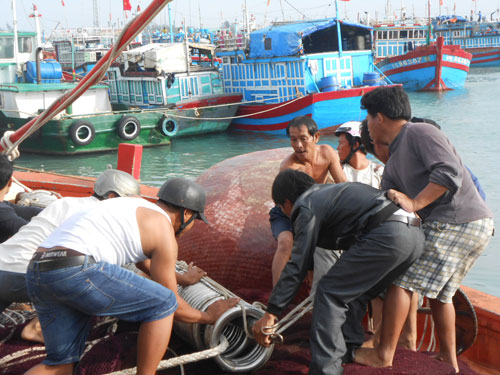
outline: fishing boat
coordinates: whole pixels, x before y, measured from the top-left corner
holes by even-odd
[[[442,16],[435,19],[434,32],[436,36],[442,36],[447,44],[453,44],[458,45],[467,52],[472,54],[471,67],[479,67],[500,66],[500,22],[481,22],[469,21],[462,17],[461,16]]]
[[[318,20],[276,23],[266,28],[249,33],[248,46],[244,42],[220,44],[216,54],[222,59],[223,81],[225,92],[243,94],[243,101],[230,127],[234,129],[283,134],[289,121],[299,115],[312,116],[321,131],[331,131],[336,125],[353,119],[362,120],[366,114],[359,105],[362,95],[374,89],[376,85],[386,82],[374,79],[373,57],[372,50],[371,27],[340,20],[336,18]]]
[[[28,152],[52,154],[71,154],[106,151],[117,149],[118,144],[125,141],[145,146],[170,145],[170,137],[164,134],[159,123],[164,113],[133,111],[113,112],[108,95],[108,86],[103,84],[95,84],[84,93],[72,104],[66,107],[64,112],[52,120],[34,136],[22,143],[21,150]],[[61,82],[62,70],[58,62],[51,60],[40,60],[39,53],[41,49],[36,47],[36,32],[0,32],[0,45],[4,46],[0,53],[0,134],[9,131],[15,131],[51,105],[63,94],[69,92],[76,87],[75,83]]]
[[[472,55],[466,52],[456,45],[445,45],[443,37],[438,37],[436,43],[420,46],[411,51],[401,55],[386,58],[377,64],[378,69],[392,82],[402,84],[405,90],[410,91],[437,91],[458,89],[463,87],[467,76]]]
[[[108,71],[108,80],[111,102],[114,109],[132,111],[136,109],[159,113],[164,110],[170,111],[158,121],[158,125],[170,138],[225,131],[228,127],[237,110],[242,98],[240,93],[224,93],[219,69],[216,65],[214,49],[214,45],[193,43],[186,40],[182,43],[152,43],[124,52]]]

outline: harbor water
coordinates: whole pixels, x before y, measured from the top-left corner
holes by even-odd
[[[410,97],[414,116],[430,118],[439,123],[458,151],[463,161],[478,177],[487,195],[487,203],[494,213],[498,229],[500,226],[500,151],[500,69],[496,68],[471,69],[463,89],[440,93],[411,93]],[[141,183],[160,186],[168,176],[182,176],[195,179],[211,166],[225,159],[246,153],[255,151],[290,146],[287,136],[274,136],[244,132],[230,131],[226,133],[174,140],[171,146],[144,149],[141,177]],[[68,174],[97,176],[109,165],[116,166],[116,152],[89,156],[61,157],[24,154],[16,161],[16,165]],[[464,281],[464,284],[487,293],[500,297],[500,236],[495,236]],[[334,135],[322,136],[320,142],[329,144],[336,148],[337,140]]]

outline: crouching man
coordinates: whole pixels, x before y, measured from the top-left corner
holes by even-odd
[[[266,313],[252,328],[259,343],[266,346],[270,345],[270,337],[262,334],[262,328],[272,326],[294,297],[312,262],[316,246],[328,249],[348,249],[319,282],[315,296],[310,340],[312,359],[310,366],[310,374],[342,374],[342,358],[347,353],[346,342],[350,352],[364,342],[364,332],[360,322],[366,311],[366,303],[376,296],[400,274],[406,270],[421,253],[424,239],[418,219],[409,217],[388,199],[382,191],[361,183],[344,183],[333,185],[315,185],[311,177],[299,171],[286,170],[279,173],[272,186],[273,201],[291,218],[294,235],[294,242],[291,259],[287,264],[269,299]]]
[[[236,304],[238,299],[219,301],[213,304],[204,312],[193,309],[178,296],[175,269],[178,250],[175,236],[193,227],[195,218],[207,222],[204,215],[205,193],[201,187],[190,180],[173,178],[164,183],[158,194],[158,201],[154,204],[137,197],[118,198],[101,202],[86,212],[79,212],[68,219],[42,243],[29,264],[26,276],[28,291],[37,311],[45,340],[47,356],[42,363],[32,368],[27,374],[70,374],[82,355],[93,316],[113,316],[126,321],[141,322],[138,339],[137,374],[155,374],[158,365],[168,346],[174,316],[182,322],[209,324],[214,323],[222,313]],[[152,280],[140,276],[121,267],[124,263],[138,263],[139,267],[148,271]]]

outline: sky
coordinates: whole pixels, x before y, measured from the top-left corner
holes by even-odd
[[[57,28],[93,27],[94,23],[93,0],[16,0],[18,27],[19,31],[35,31],[34,19],[29,17],[32,12],[32,7],[35,3],[41,16],[41,29],[48,33]],[[224,21],[235,22],[242,22],[245,0],[172,0],[171,5],[171,14],[177,27],[184,20],[188,25],[214,29],[219,28]],[[335,16],[335,0],[246,0],[248,13],[253,15],[258,26],[274,21],[323,18]],[[406,9],[406,14],[424,18],[427,13],[427,0],[351,0],[338,2],[340,17],[356,21],[359,15],[364,16],[367,11],[371,19],[384,19],[387,2],[391,4],[391,15],[400,16],[402,8]],[[500,0],[441,0],[443,6],[439,7],[439,0],[431,0],[431,15],[438,15],[441,7],[441,14],[452,14],[454,6],[458,15],[469,15],[474,10],[488,16],[500,7]],[[121,25],[131,19],[131,12],[127,12],[127,19],[122,9],[124,0],[96,0],[98,12],[99,26],[104,27]],[[0,29],[6,29],[12,22],[11,0],[0,0],[5,6],[0,14]],[[166,9],[155,18],[154,23],[168,25],[168,13]],[[143,9],[150,4],[150,0],[129,0],[135,11],[138,6]],[[500,17],[497,12],[494,17]]]

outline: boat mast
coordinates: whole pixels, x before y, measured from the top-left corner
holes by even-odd
[[[37,6],[34,3],[33,6],[33,14],[30,14],[29,17],[35,19],[36,38],[37,43],[37,47],[40,47],[42,42],[41,39],[41,32],[39,18],[41,16],[38,12]]]
[[[168,7],[169,24],[170,32],[170,43],[172,43],[174,42],[173,33],[173,25],[172,21],[171,6],[169,2]]]
[[[336,23],[337,29],[338,45],[338,49],[339,57],[343,56],[342,55],[342,40],[340,22],[339,17],[338,4],[338,0],[335,0],[336,14]]]
[[[431,29],[431,17],[430,4],[430,0],[428,0],[428,31],[426,39],[426,45],[430,45]]]
[[[14,46],[13,44],[14,50],[14,56],[16,67],[16,76],[17,78],[18,70],[18,63],[19,65],[18,56],[18,29],[17,22],[16,5],[15,0],[12,0],[13,23],[14,35]]]

